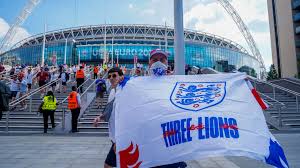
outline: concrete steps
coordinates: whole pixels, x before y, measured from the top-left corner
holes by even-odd
[[[20,111],[18,110],[22,107],[19,105],[9,113],[9,133],[14,135],[15,134],[39,134],[43,133],[43,114],[39,113],[38,109],[42,101],[41,94],[39,93],[34,95],[31,98],[32,105],[31,107],[32,111],[30,112],[29,113],[29,108],[30,98],[26,99],[27,107],[27,109]],[[61,123],[62,115],[63,108],[68,109],[67,106],[67,102],[63,103],[65,104],[59,105],[57,106],[57,110],[55,111],[55,115],[54,117],[56,126],[60,124]],[[59,102],[66,98],[70,92],[71,90],[71,86],[74,85],[71,81],[67,87],[67,92],[65,93],[59,93],[55,92],[54,94],[58,102]],[[0,135],[3,134],[7,134],[6,131],[6,116],[7,112],[4,112],[2,120],[0,122]],[[49,116],[48,121],[48,133],[53,133],[51,126],[51,121]],[[88,81],[84,87],[84,91],[92,82],[92,81]],[[84,128],[82,129],[87,131],[84,132],[89,132],[89,130]],[[106,127],[108,126],[102,124],[101,127]],[[84,127],[87,123],[83,123]],[[89,91],[93,92],[92,88]]]
[[[291,130],[300,130],[300,111],[299,109],[299,113],[297,110],[297,106],[296,97],[295,96],[291,94],[286,92],[280,91],[277,88],[275,94],[275,99],[285,105],[286,106],[281,109],[281,114],[282,122],[283,126],[290,129]],[[278,105],[279,103],[273,100],[274,96],[271,88],[264,84],[260,85],[257,85],[257,90],[258,90],[265,95],[261,95],[262,98],[266,101],[275,105]],[[271,83],[273,83],[294,91],[298,90],[300,85],[298,86],[293,85],[291,82],[285,81],[275,81]],[[265,112],[270,114],[273,119],[279,120],[279,116],[277,108],[273,107],[269,108]],[[298,99],[298,104],[300,109],[300,107],[300,96]]]
[[[108,136],[108,123],[106,122],[100,122],[98,123],[98,127],[94,127],[93,124],[93,120],[97,117],[103,112],[104,108],[98,108],[95,98],[92,103],[90,105],[87,111],[85,111],[85,112],[79,120],[78,125],[78,129],[80,134],[86,134],[103,135]],[[105,95],[103,101],[104,99],[105,104],[107,103],[108,95]]]

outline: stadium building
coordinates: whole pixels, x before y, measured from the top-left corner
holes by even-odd
[[[45,34],[44,62],[49,65],[58,64],[63,64],[66,54],[66,64],[73,64],[83,63],[92,64],[101,64],[104,62],[111,63],[112,59],[115,64],[122,65],[129,68],[133,67],[135,61],[141,64],[146,68],[149,58],[149,52],[154,49],[160,48],[166,50],[170,53],[169,62],[171,65],[174,60],[174,29],[169,27],[148,25],[97,25],[95,26],[89,26],[77,27],[47,32]],[[211,34],[192,30],[185,30],[185,57],[187,65],[201,67],[210,67],[216,70],[224,72],[228,72],[236,70],[242,71],[255,76],[260,73],[260,65],[258,60],[247,52],[242,46],[228,39]],[[39,34],[25,39],[17,43],[11,49],[0,56],[2,62],[16,64],[40,64],[42,60],[42,54],[44,34]]]

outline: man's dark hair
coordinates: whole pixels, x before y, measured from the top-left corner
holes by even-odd
[[[77,91],[77,87],[76,86],[72,86],[72,91]]]
[[[115,68],[111,68],[108,72],[108,74],[116,72],[120,75],[118,76],[123,76],[123,72],[120,68],[116,67],[113,67]]]

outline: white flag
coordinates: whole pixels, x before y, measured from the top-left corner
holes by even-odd
[[[209,157],[222,156],[244,156],[255,159],[260,160],[278,167],[288,167],[288,163],[283,151],[279,144],[269,131],[260,105],[254,97],[245,80],[246,75],[240,74],[216,74],[212,75],[188,76],[139,77],[130,80],[116,96],[115,116],[117,155],[118,167],[124,168],[131,167],[150,167],[174,163],[182,161],[195,160]]]

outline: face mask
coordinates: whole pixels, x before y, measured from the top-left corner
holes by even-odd
[[[150,68],[150,74],[152,75],[159,76],[166,75],[167,69],[167,65],[166,65],[159,61],[158,61],[154,63],[153,63],[151,67]]]

